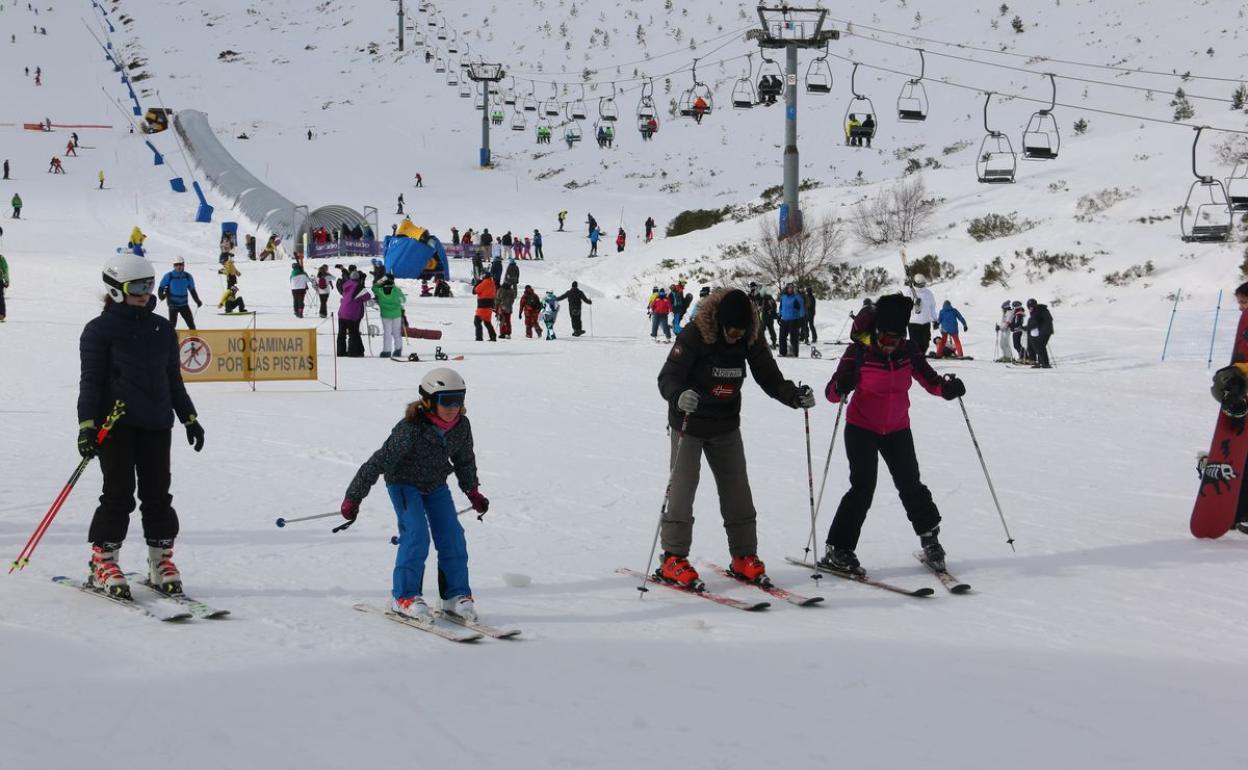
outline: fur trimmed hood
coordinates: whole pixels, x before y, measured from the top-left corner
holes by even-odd
[[[708,345],[714,345],[720,338],[720,332],[718,320],[718,308],[724,297],[734,288],[722,288],[697,301],[697,311],[692,323],[697,329],[704,343]],[[758,339],[761,331],[761,323],[756,305],[751,300],[751,313],[749,330],[744,341],[747,346],[753,345]]]

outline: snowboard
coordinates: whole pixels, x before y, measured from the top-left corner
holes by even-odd
[[[412,327],[404,327],[403,332],[405,338],[440,340],[442,337],[442,331],[433,329],[424,329]]]
[[[1198,494],[1190,519],[1190,531],[1196,538],[1218,538],[1230,530],[1235,520],[1245,459],[1248,455],[1248,433],[1245,429],[1245,418],[1235,418],[1219,409],[1210,451],[1199,460],[1197,468],[1200,479]],[[1248,361],[1248,312],[1242,312],[1237,327],[1231,364]]]

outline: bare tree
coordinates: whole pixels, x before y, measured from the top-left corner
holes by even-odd
[[[866,245],[877,246],[895,242],[908,243],[925,234],[935,213],[935,202],[928,198],[925,183],[921,175],[914,175],[898,182],[890,188],[880,190],[874,198],[863,201],[856,205],[853,214],[853,225],[855,236]]]
[[[789,282],[802,283],[831,269],[845,246],[845,233],[840,221],[825,216],[819,223],[785,239],[780,239],[777,222],[766,217],[761,221],[759,240],[749,257],[749,265],[760,273],[768,284],[782,286]]]

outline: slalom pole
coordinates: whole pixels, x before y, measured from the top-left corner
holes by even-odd
[[[662,525],[670,499],[670,493],[681,450],[685,436],[690,416],[690,412],[685,412],[681,423],[675,448],[673,452],[671,466],[662,504],[647,564],[640,585],[636,588],[640,593],[640,598],[644,598],[644,594],[649,590],[645,585],[649,577],[661,530]]]
[[[92,457],[83,457],[68,481],[57,496],[16,559],[10,565],[9,573],[22,570],[29,562],[32,555],[55,517],[89,464]],[[124,402],[117,399],[110,414],[106,417],[103,425],[96,434],[96,446],[103,443],[116,423],[125,412]]]
[[[811,443],[809,409],[804,409],[805,439],[808,474],[809,503],[811,520],[811,534],[810,545],[814,543],[816,528],[816,507],[813,478],[813,465]],[[823,577],[817,570],[811,578],[817,581]],[[810,546],[805,551],[810,554]]]
[[[979,444],[970,421],[968,413],[962,398],[959,396],[958,400],[971,438],[980,463],[985,475],[986,481],[1007,538],[1007,543],[1015,552],[1014,539],[1010,533],[991,479]]]
[[[817,519],[821,506],[828,475],[841,419],[845,405],[849,399],[848,395],[841,400],[838,408],[821,483],[819,493],[812,518],[812,525],[810,538],[805,552],[810,554],[817,544]],[[811,577],[816,580],[822,579],[822,575],[817,572]]]
[[[1181,288],[1175,292],[1175,298],[1172,309],[1172,313],[1167,328],[1165,339],[1163,343],[1163,350],[1161,356],[1161,361],[1164,362],[1166,357],[1170,337],[1177,310],[1177,306],[1181,297]]]

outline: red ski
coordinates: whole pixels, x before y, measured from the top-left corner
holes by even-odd
[[[1231,529],[1234,524],[1242,479],[1245,459],[1248,455],[1248,432],[1243,417],[1235,418],[1220,409],[1210,450],[1198,463],[1200,485],[1190,522],[1191,533],[1198,538],[1219,538]],[[1231,364],[1248,362],[1248,312],[1243,312],[1238,323]]]
[[[753,586],[770,595],[795,605],[804,607],[814,605],[824,600],[822,596],[816,596],[810,597],[798,594],[775,585],[769,581],[765,584],[754,582],[746,579],[729,569],[716,564],[709,564],[708,567],[723,576],[744,584]]]
[[[648,584],[659,585],[687,595],[703,598],[724,606],[747,611],[757,611],[765,609],[770,606],[769,601],[753,602],[745,601],[729,596],[714,593],[707,591],[696,591],[658,579],[652,575],[645,576]],[[626,575],[639,579],[643,577],[642,573],[628,568],[620,568],[615,571],[619,574]]]

